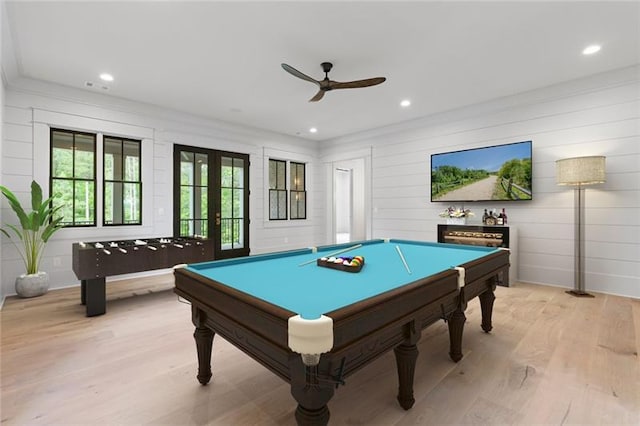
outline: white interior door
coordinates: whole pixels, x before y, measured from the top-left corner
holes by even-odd
[[[333,178],[334,186],[333,190],[334,210],[334,218],[333,222],[334,226],[334,242],[339,243],[363,240],[367,238],[366,231],[365,196],[365,166],[364,159],[355,159],[335,162],[333,166]]]

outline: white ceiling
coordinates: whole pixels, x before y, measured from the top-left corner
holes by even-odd
[[[322,140],[416,118],[609,70],[640,63],[640,2],[337,2],[107,2],[5,2],[18,72],[23,76],[105,93],[101,88],[87,89],[84,82],[93,81],[100,87],[99,73],[108,72],[116,77],[106,93],[198,115],[317,140]],[[320,62],[333,61],[332,80],[345,81],[383,76],[388,80],[376,87],[331,91],[318,103],[307,102],[318,90],[314,84],[296,78],[281,69],[282,61],[315,78],[323,78]],[[581,55],[582,48],[593,43],[602,44],[602,52],[589,57]],[[406,97],[413,101],[410,108],[400,108],[399,102]],[[315,136],[307,132],[310,126],[319,128]]]

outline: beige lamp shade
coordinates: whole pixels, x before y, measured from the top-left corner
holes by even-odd
[[[606,182],[605,169],[605,156],[588,156],[586,157],[578,157],[562,159],[556,161],[556,180],[558,185],[586,185]]]

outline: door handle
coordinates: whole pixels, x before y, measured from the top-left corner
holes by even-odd
[[[221,221],[220,214],[218,211],[215,215],[216,216],[215,221],[216,226],[220,226],[221,225]]]

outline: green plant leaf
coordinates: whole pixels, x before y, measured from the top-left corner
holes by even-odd
[[[22,233],[18,228],[12,225],[8,224],[6,226],[13,230],[22,242],[24,239]],[[5,231],[4,231],[5,233],[7,232]]]
[[[28,227],[24,227],[24,228],[29,230],[36,231],[39,229],[39,217],[37,216],[37,212],[33,211],[32,212],[28,214]]]
[[[60,221],[64,218],[60,217],[49,223],[49,224],[45,229],[42,234],[42,240],[46,243],[53,234],[57,231],[63,227],[60,225]]]
[[[23,228],[28,229],[29,225],[27,215],[14,193],[4,186],[0,186],[0,190],[7,199],[11,207],[17,215],[20,222]]]
[[[32,210],[38,211],[39,210],[42,203],[42,190],[39,184],[34,180],[33,180],[31,184],[31,194]]]

